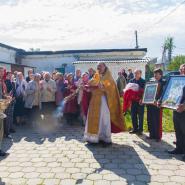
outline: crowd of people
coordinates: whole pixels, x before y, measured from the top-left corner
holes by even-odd
[[[127,112],[130,105],[131,109],[131,115],[133,128],[130,132],[130,134],[135,134],[142,135],[143,131],[144,110],[145,106],[142,102],[145,84],[145,80],[142,77],[142,70],[135,70],[134,75],[133,75],[131,70],[129,70],[129,75],[132,75],[133,79],[128,79],[127,75],[125,75],[125,70],[123,70],[118,73],[117,85],[119,90],[120,96],[123,96],[124,101],[123,106],[123,112]],[[165,89],[167,82],[163,78],[163,71],[160,69],[155,69],[153,73],[155,82],[158,82],[158,88],[154,104],[146,104],[147,114],[147,122],[149,134],[145,139],[155,140],[156,142],[160,142],[162,138],[162,126],[163,108],[161,107],[162,95]],[[179,104],[176,110],[173,111],[173,119],[176,139],[177,140],[173,143],[176,144],[176,148],[172,151],[168,151],[169,154],[184,154],[183,161],[185,161],[185,103],[185,84],[184,87],[179,93],[183,95],[180,98]],[[180,75],[185,77],[185,64],[182,64],[179,69]],[[138,87],[132,85],[130,84],[137,84]]]
[[[87,114],[89,99],[90,101],[90,94],[86,90],[83,94],[81,88],[79,91],[79,87],[88,83],[95,73],[95,70],[91,68],[87,72],[82,74],[81,70],[77,69],[75,76],[71,73],[62,75],[62,73],[55,71],[52,73],[47,72],[35,73],[31,68],[28,72],[28,76],[24,76],[22,72],[16,71],[13,73],[0,66],[0,99],[9,99],[10,103],[5,111],[6,119],[2,120],[3,124],[0,124],[0,156],[7,154],[1,150],[1,144],[3,138],[7,138],[12,139],[11,133],[15,132],[16,125],[33,124],[40,121],[45,116],[50,115],[61,105],[64,98],[68,97],[68,100],[65,105],[65,109],[63,111],[65,119],[68,124],[72,124],[79,120],[84,126],[85,122],[85,118]]]
[[[11,133],[15,132],[14,125],[31,124],[38,121],[44,117],[42,116],[50,115],[55,111],[57,107],[63,106],[62,112],[67,124],[71,125],[79,122],[85,126],[84,137],[84,141],[91,143],[97,143],[101,142],[105,145],[111,144],[111,133],[117,133],[122,132],[126,129],[124,121],[124,114],[129,107],[131,108],[131,115],[133,128],[130,132],[130,134],[135,134],[142,135],[143,131],[144,109],[145,105],[142,103],[142,99],[146,81],[142,77],[142,71],[138,69],[133,72],[129,68],[128,73],[123,69],[121,69],[115,82],[108,68],[105,63],[101,62],[98,65],[96,70],[91,68],[83,74],[80,69],[76,69],[75,76],[71,73],[65,74],[55,71],[52,74],[48,72],[36,73],[31,70],[28,71],[28,76],[25,78],[22,72],[6,72],[6,69],[0,67],[0,99],[10,99],[11,102],[5,111],[7,117],[4,120],[4,124],[0,124],[0,135],[11,139]],[[158,142],[162,139],[162,109],[160,106],[162,94],[165,86],[165,82],[163,79],[163,71],[160,69],[154,69],[154,79],[159,85],[159,91],[157,92],[155,104],[147,105],[147,119],[149,135],[146,139],[152,139]],[[185,124],[183,124],[185,117],[185,88],[184,88],[181,102],[176,111],[174,111],[174,121],[176,136],[176,149],[168,152],[172,154],[185,154]],[[134,84],[138,86],[137,92],[136,94],[128,88],[130,84]],[[185,76],[185,64],[180,67],[180,74]],[[0,149],[0,156],[7,154]],[[120,97],[123,98],[124,105],[121,105]],[[1,146],[1,139],[0,137],[0,148]],[[185,156],[183,158],[185,161]]]

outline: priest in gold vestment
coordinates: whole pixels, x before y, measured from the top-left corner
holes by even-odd
[[[86,124],[84,136],[84,140],[90,143],[97,143],[100,141],[106,143],[111,143],[111,133],[118,133],[124,131],[124,120],[121,106],[119,93],[115,82],[108,68],[105,64],[105,63],[102,62],[98,64],[97,69],[98,71],[94,76],[89,82],[89,87],[92,93],[88,111],[87,119]]]

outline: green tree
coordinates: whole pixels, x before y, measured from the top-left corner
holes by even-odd
[[[171,63],[169,64],[168,69],[168,70],[175,71],[179,70],[179,68],[181,64],[185,64],[185,55],[179,55],[175,57],[174,57]]]
[[[148,64],[147,63],[146,68],[145,72],[146,70],[145,75],[145,80],[147,81],[151,80],[149,79],[153,77],[153,72],[155,67],[154,64]]]

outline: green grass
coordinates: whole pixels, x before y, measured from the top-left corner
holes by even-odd
[[[165,132],[172,132],[174,131],[173,116],[173,111],[169,109],[163,109],[163,125],[162,125],[164,133]],[[130,112],[128,112],[125,117],[125,121],[127,130],[130,130],[132,128],[132,124]],[[148,131],[147,122],[146,109],[145,107],[144,122],[144,131]],[[122,100],[121,101],[122,103]]]

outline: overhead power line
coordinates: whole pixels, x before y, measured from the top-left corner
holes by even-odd
[[[160,23],[165,19],[172,14],[179,8],[184,4],[185,4],[185,1],[183,1],[180,3],[173,9],[168,13],[161,18],[155,22],[149,27],[147,28],[149,29],[141,30],[140,33],[147,31],[152,28],[154,28],[152,27]]]
[[[172,14],[180,7],[184,4],[185,4],[185,1],[183,1],[179,4],[167,14],[155,23],[154,25],[158,24],[164,20],[166,18]]]

